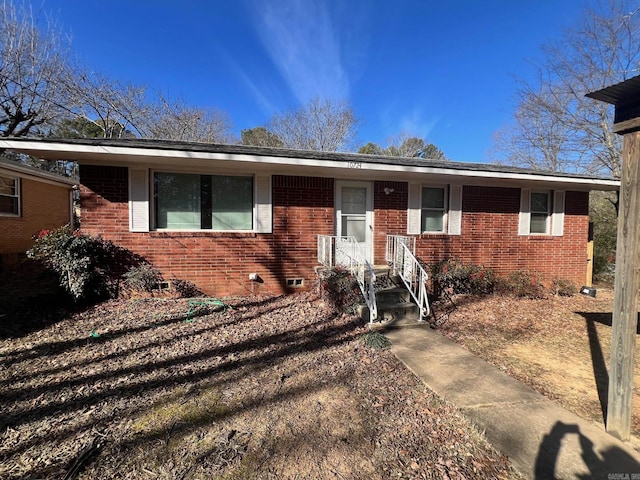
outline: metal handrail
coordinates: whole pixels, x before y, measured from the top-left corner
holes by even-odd
[[[376,280],[375,274],[370,264],[366,259],[362,259],[360,252],[360,246],[354,236],[340,236],[318,235],[318,262],[326,267],[331,268],[338,266],[345,267],[356,279],[364,298],[366,304],[369,309],[370,322],[376,321],[378,315],[376,302],[374,285]],[[338,265],[338,259],[347,259],[348,263]]]
[[[420,309],[420,321],[425,321],[430,312],[430,306],[428,301],[427,286],[428,275],[415,256],[415,238],[407,237],[395,235],[387,235],[387,259],[395,274],[399,275],[408,290]]]
[[[394,275],[397,275],[396,265],[401,264],[403,257],[403,251],[400,247],[401,243],[405,245],[410,249],[411,253],[415,256],[415,250],[416,238],[411,236],[401,235],[387,235],[385,260],[393,269]]]

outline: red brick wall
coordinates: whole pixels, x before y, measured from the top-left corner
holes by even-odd
[[[273,176],[273,212],[274,222],[272,234],[201,232],[164,232],[132,233],[128,231],[127,168],[82,166],[80,170],[82,202],[82,229],[87,233],[102,236],[144,257],[158,267],[168,280],[173,276],[193,282],[208,295],[286,292],[286,278],[303,278],[307,287],[314,281],[313,267],[317,265],[317,235],[334,233],[334,180],[329,178]],[[538,236],[521,237],[517,235],[520,194],[519,188],[463,187],[462,236],[420,235],[417,241],[417,253],[426,263],[453,257],[489,267],[504,275],[515,269],[526,268],[540,272],[549,278],[558,277],[582,284],[585,278],[588,198],[587,193],[567,192],[564,237]],[[386,234],[406,234],[407,198],[407,182],[374,182],[374,263],[384,264]],[[265,283],[252,283],[247,277],[253,272],[258,273]],[[389,195],[384,193],[384,187],[394,189]]]
[[[159,268],[167,279],[175,277],[193,282],[208,295],[223,295],[267,292],[274,293],[286,292],[286,278],[303,278],[306,287],[313,283],[315,275],[313,268],[317,265],[317,234],[331,234],[333,230],[333,179],[286,176],[273,176],[273,220],[273,234],[205,232],[164,232],[132,233],[128,232],[127,168],[81,166],[82,231],[94,235],[100,235],[142,256]],[[264,283],[255,283],[248,279],[249,274],[256,272]]]
[[[386,235],[406,235],[407,231],[408,183],[404,182],[390,182],[376,181],[374,185],[373,195],[374,215],[374,263],[380,265],[385,265],[386,243]],[[385,188],[394,190],[388,194],[385,193]]]
[[[21,182],[21,217],[0,216],[0,254],[17,253],[25,253],[33,244],[32,236],[43,229],[54,229],[69,223],[70,219],[70,192],[68,188],[23,178]]]
[[[458,236],[432,234],[419,236],[416,243],[416,254],[427,263],[453,258],[491,268],[503,276],[515,270],[524,269],[536,271],[542,274],[546,282],[558,278],[570,280],[579,286],[585,282],[587,262],[586,252],[588,231],[588,193],[566,191],[564,225],[564,235],[556,237],[544,235],[518,236],[520,189],[473,186],[464,186],[463,191],[462,233]]]

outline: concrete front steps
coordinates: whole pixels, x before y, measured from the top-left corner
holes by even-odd
[[[358,309],[359,316],[373,329],[394,328],[412,328],[429,326],[427,321],[420,322],[420,314],[418,306],[414,303],[410,293],[405,287],[401,279],[390,272],[388,267],[378,267],[375,269],[376,279],[376,301],[378,313],[377,319],[371,324],[369,308],[365,305],[361,305]]]

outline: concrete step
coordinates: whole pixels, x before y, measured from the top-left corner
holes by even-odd
[[[378,317],[373,323],[369,323],[370,320],[368,307],[364,305],[359,307],[358,312],[361,318],[370,325],[370,327],[375,329],[380,328],[395,328],[418,327],[429,324],[426,322],[420,322],[420,314],[418,306],[414,303],[408,302],[400,302],[396,303],[378,303]]]
[[[406,288],[396,287],[391,287],[376,291],[376,300],[378,304],[385,304],[408,303],[412,302],[411,295]]]

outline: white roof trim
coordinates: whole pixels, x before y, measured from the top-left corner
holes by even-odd
[[[31,167],[25,166],[9,161],[0,160],[0,173],[11,176],[17,176],[23,178],[27,178],[46,183],[64,186],[70,188],[78,184],[78,183],[75,179],[68,177],[64,177],[50,172],[37,170]]]
[[[113,161],[115,156],[130,165],[142,162],[149,162],[155,159],[184,159],[197,161],[238,162],[253,164],[289,165],[301,167],[330,169],[343,172],[340,176],[349,176],[357,171],[360,177],[366,171],[408,174],[431,175],[488,179],[515,180],[521,182],[543,182],[557,184],[572,185],[601,190],[618,190],[620,181],[581,177],[557,176],[550,174],[503,172],[476,170],[467,170],[460,168],[447,168],[444,162],[442,167],[402,165],[370,162],[357,162],[357,157],[353,156],[343,161],[335,160],[285,157],[239,153],[206,152],[170,149],[60,143],[4,139],[0,139],[1,147],[39,156],[61,158],[88,164],[100,164],[99,158],[109,156]],[[88,155],[92,158],[82,158]]]

